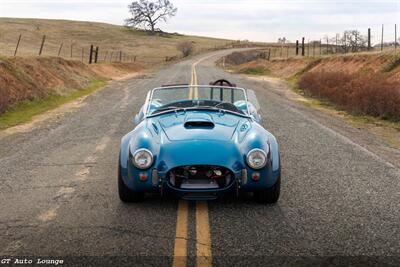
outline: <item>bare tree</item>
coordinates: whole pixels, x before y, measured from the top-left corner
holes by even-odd
[[[289,41],[285,38],[287,37],[281,37],[283,38],[278,38],[278,43],[283,43],[284,44],[288,42]]]
[[[338,43],[342,46],[342,50],[345,50],[351,52],[355,52],[364,50],[367,48],[368,38],[367,36],[363,35],[357,30],[346,30],[341,38],[340,37]]]
[[[192,54],[194,49],[194,47],[193,43],[189,41],[185,41],[185,42],[178,43],[177,48],[181,53],[182,51],[183,57],[186,57]]]
[[[168,0],[157,0],[155,1],[141,0],[132,2],[128,7],[132,17],[125,20],[126,25],[129,26],[138,27],[146,29],[150,29],[151,33],[154,34],[156,29],[155,27],[158,22],[163,21],[167,21],[167,19],[176,15],[177,10],[172,3]]]

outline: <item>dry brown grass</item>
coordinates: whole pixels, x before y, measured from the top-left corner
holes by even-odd
[[[227,57],[228,68],[237,73],[242,73],[275,76],[293,81],[298,81],[299,88],[310,96],[328,101],[354,114],[367,115],[396,121],[400,121],[400,58],[392,53],[367,53],[314,58],[296,58],[267,60],[259,58],[253,59],[247,54],[236,53]]]
[[[393,81],[387,81],[387,75],[380,73],[373,75],[347,74],[337,71],[317,71],[305,73],[299,80],[299,87],[312,96],[327,100],[353,113],[364,115],[369,115],[386,119],[390,119],[400,121],[400,83]]]
[[[54,94],[59,95],[68,94],[73,90],[84,88],[89,85],[91,81],[112,78],[125,75],[132,72],[142,71],[145,67],[138,63],[131,64],[127,63],[122,64],[118,63],[106,64],[89,65],[76,61],[66,60],[62,58],[52,57],[16,57],[14,58],[0,58],[0,114],[13,105],[21,101],[41,99]]]
[[[109,58],[112,51],[115,61],[120,57],[116,54],[123,50],[125,55],[136,56],[138,61],[142,61],[158,62],[163,60],[167,57],[173,57],[181,54],[177,49],[177,44],[185,41],[193,43],[197,52],[209,49],[213,49],[231,44],[229,40],[192,36],[185,36],[177,34],[168,34],[164,36],[157,35],[153,36],[145,32],[127,29],[126,27],[102,23],[61,20],[29,19],[11,18],[0,18],[0,55],[12,56],[20,33],[22,38],[18,52],[19,56],[30,56],[37,55],[40,47],[42,36],[46,34],[46,42],[43,51],[43,55],[48,56],[57,56],[61,43],[63,43],[63,47],[61,51],[61,56],[68,59],[71,53],[71,44],[73,49],[73,59],[81,59],[83,47],[84,51],[84,56],[87,60],[88,50],[91,44],[100,47],[100,52],[99,59],[103,60],[108,50],[107,58]]]

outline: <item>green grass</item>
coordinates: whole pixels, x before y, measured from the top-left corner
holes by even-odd
[[[30,121],[34,116],[55,108],[61,105],[76,99],[80,97],[88,95],[92,93],[105,85],[107,81],[99,79],[95,79],[97,80],[92,80],[90,84],[86,87],[82,89],[73,91],[67,95],[58,95],[54,94],[47,97],[43,99],[39,99],[30,101],[25,101],[17,104],[13,106],[4,113],[0,115],[0,129],[6,128]]]
[[[259,67],[251,67],[240,70],[240,73],[244,74],[253,75],[266,75],[270,73],[271,72],[267,69],[261,66],[257,66]]]

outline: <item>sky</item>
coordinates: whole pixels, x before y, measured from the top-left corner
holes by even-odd
[[[327,36],[333,36],[348,29],[357,29],[366,34],[368,28],[372,29],[373,42],[379,42],[382,24],[385,24],[384,39],[390,42],[394,37],[394,24],[398,24],[400,29],[400,0],[301,0],[211,0],[170,0],[178,9],[177,15],[166,23],[157,26],[164,31],[206,36],[226,38],[237,40],[266,41],[276,41],[280,37],[285,37],[292,42],[304,36],[310,40],[318,40]],[[17,17],[66,19],[103,22],[122,25],[125,19],[129,17],[128,5],[133,1],[119,0],[0,0],[0,17]]]

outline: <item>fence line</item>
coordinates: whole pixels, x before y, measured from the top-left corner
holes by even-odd
[[[86,63],[117,62],[129,63],[131,62],[152,63],[167,62],[176,60],[180,58],[180,55],[159,56],[155,56],[147,54],[134,54],[123,49],[95,46],[95,44],[80,44],[74,40],[70,40],[69,43],[64,40],[58,42],[52,41],[46,35],[42,35],[40,40],[37,40],[37,45],[35,45],[36,41],[24,42],[24,38],[23,34],[19,34],[16,40],[16,45],[12,52],[6,52],[10,46],[9,41],[0,45],[6,45],[6,49],[0,49],[0,54],[13,56],[24,55],[55,56],[68,59],[79,60]],[[231,48],[255,46],[252,43],[239,41],[234,41],[232,42],[227,42],[223,45],[213,45],[209,47],[203,47],[197,50],[197,52],[203,52]]]
[[[397,23],[394,26],[394,42],[388,42],[388,36],[384,33],[388,31],[383,24],[381,29],[374,28],[379,32],[379,43],[375,42],[374,48],[370,40],[372,39],[371,28],[368,28],[366,35],[359,34],[358,31],[352,32],[345,32],[342,36],[338,34],[331,38],[327,35],[319,40],[310,40],[304,36],[300,38],[294,43],[288,43],[286,42],[273,44],[263,43],[251,43],[247,41],[231,41],[221,45],[213,45],[209,47],[204,47],[197,50],[199,52],[211,51],[230,48],[249,47],[259,46],[265,48],[268,53],[267,59],[278,58],[287,58],[297,56],[306,56],[311,57],[333,54],[341,54],[374,51],[384,51],[386,47],[393,47],[396,54],[398,42],[397,37]],[[29,50],[29,53],[22,53],[25,55],[37,55],[56,56],[60,57],[80,60],[86,63],[117,62],[134,62],[153,63],[173,61],[181,57],[179,55],[159,56],[155,56],[147,54],[133,54],[132,51],[128,52],[121,49],[87,43],[84,45],[70,39],[69,44],[64,41],[58,42],[50,42],[46,35],[38,36],[37,45],[31,40],[27,48],[26,42],[23,35],[19,34],[15,40],[17,45],[10,47],[13,51],[5,54],[2,48],[0,52],[5,55],[7,54],[16,56],[24,50]]]
[[[398,52],[397,47],[400,41],[397,37],[397,23],[394,26],[394,41],[388,41],[387,34],[385,39],[385,28],[383,24],[379,33],[379,43],[375,43],[373,47],[371,41],[372,37],[371,32],[371,28],[368,28],[365,36],[361,34],[356,30],[352,31],[346,31],[341,38],[340,34],[335,34],[335,36],[331,38],[326,35],[323,39],[315,40],[306,39],[306,37],[298,38],[294,43],[290,42],[271,44],[261,53],[268,53],[268,56],[260,55],[260,57],[271,59],[276,58],[287,58],[299,56],[300,57],[313,57],[325,55],[340,54],[366,52],[394,52],[395,54]],[[284,57],[282,51],[282,50],[286,46],[287,51]]]

